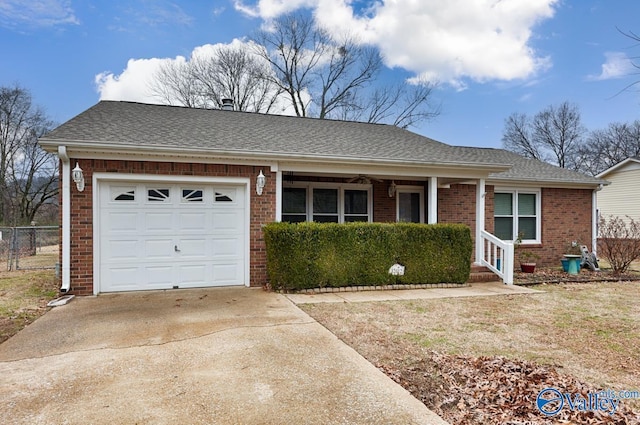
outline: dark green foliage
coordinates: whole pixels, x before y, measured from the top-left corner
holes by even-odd
[[[389,224],[375,223],[350,223],[344,224],[307,222],[298,224],[284,223],[273,223],[266,225],[263,229],[267,250],[267,267],[270,284],[273,289],[286,291],[322,287],[334,287],[364,285],[417,284],[440,283],[465,283],[470,275],[470,261],[472,250],[470,230],[467,226],[454,224],[442,224],[430,225],[406,223]],[[390,267],[397,262],[406,267],[404,276],[393,276],[388,273]]]

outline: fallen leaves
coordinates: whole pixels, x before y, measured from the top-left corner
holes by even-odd
[[[597,411],[574,411],[565,405],[558,414],[548,418],[536,408],[536,398],[541,390],[551,387],[563,393],[588,395],[602,390],[588,385],[569,375],[560,373],[553,367],[540,365],[533,362],[510,359],[502,356],[488,357],[454,356],[433,351],[411,367],[399,368],[382,364],[378,365],[384,372],[450,423],[462,425],[493,424],[596,424],[631,425],[640,424],[640,413],[633,411],[622,401],[614,415]],[[433,369],[439,371],[440,391],[433,391]]]

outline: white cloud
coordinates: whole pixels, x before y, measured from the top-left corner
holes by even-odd
[[[378,46],[388,67],[400,67],[414,73],[418,78],[441,82],[446,82],[459,89],[467,87],[464,80],[469,79],[480,82],[491,80],[510,80],[527,78],[551,66],[550,58],[539,55],[530,45],[533,27],[543,20],[554,16],[554,7],[558,0],[530,0],[526,2],[519,0],[453,0],[434,2],[407,0],[387,0],[372,2],[366,9],[354,9],[355,2],[348,0],[258,0],[252,7],[239,0],[235,0],[236,9],[248,14],[268,20],[301,7],[312,7],[319,23],[335,34],[349,33],[359,37],[363,42]]]
[[[59,25],[80,24],[76,16],[69,0],[32,0],[28,1],[20,0],[0,0],[0,26],[12,29],[21,29],[24,27],[50,27]]]
[[[100,100],[122,100],[146,103],[160,103],[158,99],[152,95],[149,89],[149,84],[154,75],[163,62],[172,60],[183,61],[186,59],[180,56],[174,59],[160,59],[156,58],[148,59],[130,59],[122,73],[116,74],[106,71],[95,76],[95,82],[100,96]]]
[[[129,59],[126,67],[121,73],[117,74],[110,71],[106,71],[96,75],[94,81],[101,100],[116,100],[158,104],[165,103],[153,93],[150,87],[155,76],[163,64],[174,62],[184,63],[194,58],[206,58],[214,56],[221,46],[229,46],[248,49],[251,42],[235,39],[231,43],[225,44],[221,43],[213,45],[207,44],[195,47],[188,58],[181,56],[173,58]],[[272,110],[275,113],[286,115],[296,115],[288,96],[282,95],[276,102]],[[305,91],[302,95],[306,102],[310,100],[310,95]],[[179,99],[175,99],[173,104],[182,105]]]
[[[300,8],[305,8],[314,7],[319,0],[259,0],[255,6],[247,5],[245,1],[241,0],[234,0],[234,6],[236,10],[251,17],[259,17],[266,20],[294,11]]]
[[[601,73],[587,76],[587,80],[592,81],[601,81],[626,77],[633,73],[636,69],[631,60],[624,52],[606,52],[605,55],[606,61],[601,67]]]

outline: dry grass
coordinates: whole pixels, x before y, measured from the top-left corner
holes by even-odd
[[[18,271],[0,271],[0,343],[6,340],[39,317],[47,311],[46,303],[58,295],[58,286],[54,270],[22,270]]]
[[[409,365],[432,351],[465,356],[500,356],[554,366],[559,372],[572,375],[582,381],[599,388],[619,390],[640,390],[640,282],[627,283],[590,283],[551,285],[541,285],[535,288],[545,291],[541,294],[451,299],[305,305],[303,309],[375,364]],[[638,401],[626,400],[625,404],[635,408],[640,407]],[[433,387],[438,388],[437,370],[433,370]]]

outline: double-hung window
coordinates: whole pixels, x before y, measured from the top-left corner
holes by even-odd
[[[372,221],[371,192],[371,186],[341,184],[298,184],[283,189],[282,206],[282,221],[291,222],[313,221],[318,222],[332,222],[339,223],[359,221]]]
[[[536,243],[540,243],[540,225],[541,221],[540,216],[540,205],[541,195],[539,190],[506,190],[496,189],[494,196],[494,233],[500,239],[512,241],[517,239],[520,234],[523,242]]]

